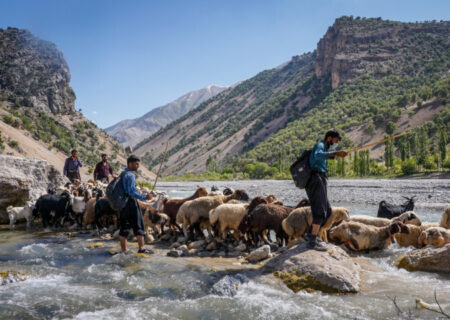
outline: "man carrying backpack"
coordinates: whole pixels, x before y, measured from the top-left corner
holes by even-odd
[[[144,240],[145,232],[143,219],[140,207],[137,202],[137,200],[149,200],[153,196],[149,193],[146,195],[139,193],[136,187],[136,176],[135,171],[140,167],[140,159],[134,155],[130,155],[127,160],[127,167],[119,178],[123,186],[124,193],[128,196],[125,207],[120,211],[120,231],[119,233],[122,252],[128,252],[127,243],[127,238],[131,227],[137,239],[139,249],[137,253],[144,253],[148,254],[153,253],[149,250],[145,249],[145,244]]]
[[[348,156],[346,151],[328,151],[335,149],[341,139],[340,135],[336,130],[332,129],[326,133],[324,140],[321,140],[314,145],[309,159],[309,163],[312,170],[311,176],[305,188],[308,197],[311,204],[311,209],[313,217],[313,222],[311,230],[305,237],[308,242],[307,244],[308,248],[320,251],[326,251],[327,249],[321,240],[317,236],[320,228],[326,221],[331,214],[331,207],[327,195],[327,158],[342,157]]]

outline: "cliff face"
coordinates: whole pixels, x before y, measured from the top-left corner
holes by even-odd
[[[68,66],[61,52],[52,43],[38,39],[28,31],[15,28],[9,28],[5,30],[0,29],[0,99],[10,101],[18,107],[22,106],[56,114],[69,114],[74,112],[75,94],[73,90],[69,85],[70,75]]]
[[[379,70],[383,72],[389,69],[390,72],[407,73],[407,67],[413,65],[422,55],[421,48],[415,40],[418,37],[424,37],[424,42],[431,37],[447,37],[449,32],[448,23],[429,22],[425,23],[405,23],[375,19],[354,19],[350,17],[338,18],[317,45],[317,56],[315,64],[315,73],[318,78],[330,76],[333,90],[361,75],[375,72]],[[415,69],[416,73],[420,71],[420,64]]]

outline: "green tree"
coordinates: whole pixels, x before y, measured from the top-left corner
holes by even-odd
[[[385,142],[385,155],[384,153],[385,164],[387,168],[392,168],[394,164],[394,151],[393,144],[392,140],[390,140]]]
[[[217,171],[217,164],[213,157],[210,154],[206,162],[206,166],[208,171],[215,172]]]
[[[448,137],[447,133],[443,125],[439,129],[439,150],[441,162],[442,164],[446,160],[447,154],[447,149],[446,149]]]
[[[394,122],[390,121],[386,126],[386,132],[388,135],[392,135],[396,129],[396,126]]]

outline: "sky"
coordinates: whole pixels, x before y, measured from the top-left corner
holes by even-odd
[[[190,91],[199,89],[211,84],[227,86],[251,77],[261,71],[275,67],[297,55],[314,50],[318,42],[337,17],[344,15],[371,17],[410,22],[429,20],[450,20],[450,0],[419,0],[326,0],[303,1],[275,0],[157,0],[147,1],[129,0],[123,1],[105,0],[0,0],[0,28],[15,27],[27,29],[40,38],[55,43],[65,56],[71,72],[71,84],[77,96],[76,109],[82,109],[83,114],[102,128],[110,126],[122,120],[139,117],[154,108],[170,102]]]

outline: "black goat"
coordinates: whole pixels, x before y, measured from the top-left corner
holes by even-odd
[[[415,196],[414,196],[410,198],[404,197],[407,201],[404,203],[400,205],[396,205],[390,204],[385,201],[384,200],[379,203],[379,207],[377,217],[391,219],[400,215],[405,212],[409,211],[413,211],[414,208],[414,204]]]
[[[104,198],[101,198],[96,201],[95,206],[95,224],[100,231],[103,227],[107,227],[112,223],[117,224],[118,216],[119,218],[119,213],[113,209],[111,207],[108,199]],[[103,225],[102,220],[106,220],[107,225]]]
[[[70,207],[71,203],[71,196],[68,192],[64,192],[60,195],[52,194],[47,194],[40,197],[36,202],[33,212],[33,217],[41,217],[44,229],[49,225],[54,226],[57,222],[60,223],[62,218],[68,217],[68,211]]]

